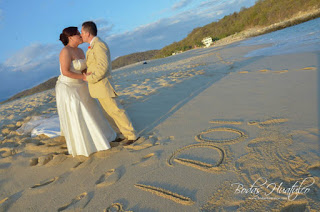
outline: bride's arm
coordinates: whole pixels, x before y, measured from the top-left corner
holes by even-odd
[[[59,58],[61,67],[61,71],[63,75],[74,79],[82,79],[85,77],[81,74],[74,73],[70,71],[71,57],[71,56],[69,52],[66,48],[63,48],[60,53],[60,57]]]

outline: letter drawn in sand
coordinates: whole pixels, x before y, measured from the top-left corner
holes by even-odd
[[[195,203],[188,197],[183,196],[179,194],[177,194],[168,190],[148,185],[139,184],[135,184],[135,188],[136,187],[145,191],[147,191],[157,195],[171,200],[178,203],[185,205],[191,205]]]
[[[248,136],[242,131],[237,129],[222,127],[216,127],[218,128],[213,128],[206,130],[195,136],[195,139],[200,142],[212,142],[219,143],[234,142],[238,142],[247,138]],[[234,138],[226,139],[216,139],[204,137],[204,135],[209,133],[212,132],[216,132],[219,131],[230,132],[238,134],[238,136]]]
[[[171,155],[167,161],[168,166],[173,166],[173,161],[177,162],[183,165],[189,166],[203,171],[209,172],[213,172],[220,171],[221,169],[220,165],[221,165],[225,158],[225,154],[224,150],[212,144],[208,143],[201,143],[197,144],[193,144],[189,145],[177,150]],[[220,158],[216,164],[211,164],[200,161],[182,158],[177,158],[177,155],[186,150],[192,148],[210,148],[215,150],[219,152]]]
[[[248,125],[256,125],[260,128],[265,127],[272,125],[281,124],[289,121],[287,120],[289,119],[283,118],[274,118],[276,119],[271,119],[264,121],[250,121],[249,120]]]

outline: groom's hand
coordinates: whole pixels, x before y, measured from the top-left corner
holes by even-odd
[[[85,69],[81,71],[82,74],[86,74],[87,73],[87,69]]]
[[[83,73],[84,77],[83,80],[87,82],[87,81],[86,77],[90,75],[92,72],[88,72],[90,73]]]

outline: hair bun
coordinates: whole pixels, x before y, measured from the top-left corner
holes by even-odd
[[[60,39],[59,39],[64,45],[65,46],[68,44],[69,40],[67,36],[63,33],[60,34]]]
[[[77,35],[79,33],[77,27],[67,27],[67,29],[66,27],[60,35],[60,39],[59,40],[66,46],[69,42],[69,37],[75,35]]]

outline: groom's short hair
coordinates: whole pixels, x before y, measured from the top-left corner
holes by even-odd
[[[91,34],[91,35],[96,36],[97,36],[97,28],[95,23],[91,21],[86,21],[88,22],[84,22],[82,25],[83,29]]]

